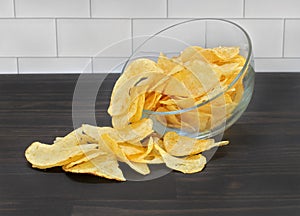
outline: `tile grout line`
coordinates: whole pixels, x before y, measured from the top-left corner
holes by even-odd
[[[29,58],[41,59],[46,58],[57,58],[56,56],[21,56],[23,57],[19,57],[24,59]],[[103,56],[99,57],[92,57],[93,58],[111,59],[127,58],[130,56]],[[87,59],[92,58],[89,56],[61,56],[58,58],[66,59],[74,58]],[[3,56],[5,57],[0,57],[0,59],[11,58],[17,58],[14,56]]]
[[[57,22],[57,18],[55,18],[55,36],[56,42],[55,40],[56,48],[56,57],[58,57],[58,33]]]
[[[13,2],[13,8],[14,18],[16,18],[16,5],[15,7],[16,3],[15,5],[15,0],[13,0],[12,4]]]
[[[72,20],[129,20],[133,18],[127,17],[128,18],[113,17],[109,18],[101,17],[92,17],[94,18],[86,17],[66,17],[60,16],[62,17],[56,17],[57,19]],[[222,17],[222,19],[239,20],[258,20],[256,21],[265,20],[281,20],[284,18],[276,17],[267,17],[269,18],[263,17],[254,18],[248,17],[243,18],[233,17]],[[31,19],[38,20],[52,19],[55,17],[15,17],[17,18],[9,17],[1,17],[0,20],[12,20],[10,19],[19,20],[33,20]],[[185,20],[193,18],[197,18],[195,17],[168,17],[169,20]],[[140,20],[156,20],[165,19],[167,18],[157,17],[153,17],[149,18],[135,18],[133,19]],[[299,18],[285,18],[283,19],[290,20],[300,20],[300,16]],[[214,17],[217,18],[219,17]]]
[[[92,0],[89,0],[89,15],[91,19],[92,17],[92,2],[91,4]]]
[[[168,8],[170,7],[168,6],[169,4],[168,0],[166,0],[166,18],[170,17],[169,16],[168,11],[170,10]]]
[[[286,19],[283,19],[283,33],[282,37],[283,35],[282,44],[282,56],[284,59],[285,53],[285,35],[286,23]]]
[[[17,68],[17,74],[20,74],[19,67],[19,57],[16,58],[17,62],[16,60],[17,66],[16,64]]]
[[[300,60],[300,56],[298,57],[254,57],[254,59],[265,60]]]
[[[205,44],[205,48],[207,48],[207,21],[205,21],[205,38],[204,36],[205,41],[204,46]]]
[[[246,6],[245,3],[246,5],[246,0],[243,0],[243,18],[245,18],[245,12]]]
[[[94,74],[94,57],[90,57],[91,64],[90,62],[91,66],[91,74]]]
[[[131,54],[132,56],[134,51],[132,50],[134,49],[133,44],[134,39],[133,38],[133,18],[131,18],[131,25],[130,23],[131,31]]]

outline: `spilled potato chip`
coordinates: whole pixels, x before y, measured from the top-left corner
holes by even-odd
[[[96,149],[98,145],[96,144],[88,144],[76,146],[68,147],[61,147],[55,144],[51,145],[43,144],[38,142],[34,142],[29,146],[25,152],[25,156],[27,160],[31,163],[33,167],[43,169],[59,166],[63,166],[64,165],[72,162],[83,157],[87,153],[92,150]]]

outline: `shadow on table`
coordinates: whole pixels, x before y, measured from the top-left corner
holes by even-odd
[[[119,181],[107,179],[102,177],[96,176],[89,174],[84,174],[70,173],[66,173],[66,176],[72,180],[73,181],[74,181],[82,183],[94,184],[105,183],[120,183]]]
[[[74,173],[64,172],[61,167],[56,167],[45,169],[33,169],[30,163],[27,163],[28,168],[32,169],[36,172],[49,173],[61,173],[62,175],[64,174],[70,179],[73,181],[83,183],[93,184],[104,183],[118,183],[119,181],[107,179],[103,178],[104,177],[95,176],[91,174]]]

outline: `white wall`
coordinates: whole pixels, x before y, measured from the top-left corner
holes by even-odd
[[[256,71],[277,72],[285,71],[300,72],[300,0],[294,0],[0,0],[0,73],[91,73],[104,72],[119,64],[122,64],[131,53],[135,42],[130,39],[138,35],[152,34],[167,26],[190,18],[213,17],[230,19],[242,25],[249,33],[253,41]],[[90,64],[91,60],[98,52],[119,41],[124,41],[108,51],[103,52]],[[121,67],[116,67],[114,71],[119,71]]]

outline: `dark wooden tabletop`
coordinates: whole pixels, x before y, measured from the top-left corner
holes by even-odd
[[[257,73],[253,98],[247,110],[237,123],[225,132],[224,139],[230,140],[231,144],[218,150],[203,172],[190,175],[174,172],[157,179],[146,181],[115,182],[94,176],[64,173],[59,167],[44,171],[32,169],[24,157],[24,151],[31,142],[38,140],[50,144],[56,136],[62,136],[73,130],[72,117],[72,97],[78,75],[0,75],[0,215],[131,215],[181,215],[264,216],[268,215],[277,216],[300,215],[300,73]],[[109,75],[100,90],[96,106],[97,122],[101,125],[110,125],[110,119],[106,112],[112,86],[118,75]],[[96,78],[102,75],[89,75]]]

